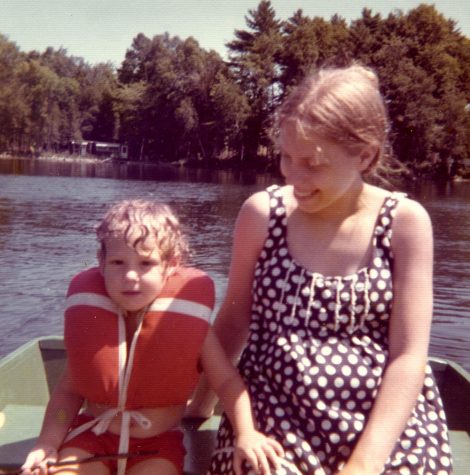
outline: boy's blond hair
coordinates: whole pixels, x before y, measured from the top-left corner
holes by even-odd
[[[163,265],[179,265],[189,254],[188,244],[182,233],[179,221],[169,206],[154,201],[139,199],[121,201],[112,206],[105,215],[100,223],[96,228],[96,235],[100,245],[98,255],[101,260],[106,254],[105,240],[114,237],[125,239],[128,245],[141,252],[147,252],[158,249]]]

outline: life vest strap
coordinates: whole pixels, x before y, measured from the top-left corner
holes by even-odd
[[[100,435],[107,431],[111,422],[118,414],[122,414],[118,453],[127,453],[129,448],[130,426],[131,420],[134,420],[138,425],[144,429],[149,429],[152,422],[139,411],[125,409],[129,381],[133,366],[134,355],[137,342],[142,326],[144,316],[148,309],[146,307],[140,314],[137,328],[133,337],[129,353],[127,355],[126,333],[123,312],[119,308],[118,315],[119,341],[119,406],[115,408],[110,408],[92,420],[85,423],[71,431],[65,439],[67,441],[86,431],[91,429],[96,435]],[[117,475],[124,475],[127,462],[127,459],[118,459]]]

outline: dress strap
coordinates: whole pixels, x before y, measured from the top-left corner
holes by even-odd
[[[283,247],[285,245],[287,236],[287,222],[286,211],[283,200],[282,189],[279,185],[273,185],[266,189],[269,197],[269,212],[268,235],[263,250],[264,259],[270,256],[274,249]]]
[[[374,231],[373,244],[375,254],[381,257],[386,254],[391,259],[393,259],[393,254],[390,246],[392,235],[392,230],[393,220],[396,214],[396,209],[400,201],[406,197],[406,193],[393,192],[385,198],[378,215]]]
[[[282,188],[278,185],[272,185],[265,190],[268,194],[270,202],[270,227],[276,222],[283,219],[286,215],[286,212],[283,200],[282,192]]]

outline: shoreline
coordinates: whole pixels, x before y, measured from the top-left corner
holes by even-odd
[[[109,157],[101,158],[90,156],[85,156],[66,154],[62,155],[58,154],[30,156],[13,155],[2,153],[4,154],[0,154],[0,160],[19,160],[27,162],[42,161],[46,162],[67,163],[101,164],[134,164],[151,165],[175,169],[181,165],[167,162],[153,162],[139,161],[115,159]]]
[[[0,153],[0,160],[19,160],[27,162],[32,162],[36,161],[58,163],[77,163],[94,165],[101,164],[113,165],[111,164],[122,165],[126,164],[133,165],[148,165],[175,171],[178,169],[193,169],[196,167],[186,167],[185,164],[180,161],[176,162],[154,162],[127,160],[115,159],[109,157],[101,158],[90,156],[84,156],[68,154],[44,154],[36,156],[14,155],[7,153]],[[448,183],[470,183],[470,177],[455,176],[453,179],[448,181]],[[238,171],[233,169],[223,169],[226,171]],[[434,181],[431,177],[423,177],[432,181]]]

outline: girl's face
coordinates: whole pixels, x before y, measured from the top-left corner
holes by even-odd
[[[326,209],[335,204],[339,204],[338,200],[348,198],[348,193],[363,183],[361,173],[367,165],[369,154],[366,147],[355,154],[335,142],[316,136],[306,138],[299,134],[293,123],[287,123],[281,128],[280,135],[281,161],[281,171],[286,180],[286,184],[292,186],[294,196],[300,209],[310,213],[315,213]]]
[[[148,305],[159,295],[164,285],[167,273],[166,268],[161,260],[157,249],[147,250],[136,249],[129,246],[123,238],[113,238],[105,239],[105,255],[100,260],[100,266],[105,282],[106,290],[113,301],[121,308],[129,313],[134,314]]]

